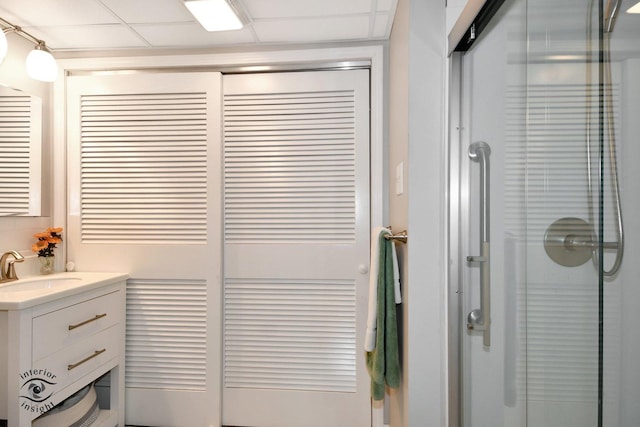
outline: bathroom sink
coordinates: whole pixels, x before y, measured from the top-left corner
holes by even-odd
[[[27,292],[41,290],[56,289],[62,287],[67,287],[71,285],[77,284],[81,277],[43,277],[43,278],[19,280],[14,282],[10,282],[6,284],[0,284],[0,293]]]
[[[120,273],[78,272],[65,272],[42,276],[30,277],[11,282],[0,284],[0,311],[7,310],[19,310],[62,298],[82,292],[126,280],[128,275]]]

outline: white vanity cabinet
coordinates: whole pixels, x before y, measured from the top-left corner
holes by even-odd
[[[54,291],[48,293],[37,289],[32,292],[33,297],[18,301],[19,297],[4,296],[0,285],[0,393],[0,420],[8,420],[8,427],[22,427],[31,426],[34,419],[106,373],[110,371],[109,408],[102,408],[95,426],[124,426],[124,359],[125,337],[125,287],[126,275],[95,273],[62,273],[60,283],[67,277],[70,283],[68,287],[60,286]]]

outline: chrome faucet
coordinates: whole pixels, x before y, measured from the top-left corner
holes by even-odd
[[[8,251],[3,254],[0,258],[0,283],[3,283],[18,280],[15,269],[15,262],[24,262],[24,257],[20,253],[16,251]],[[13,256],[14,259],[10,261],[8,260],[9,256]]]

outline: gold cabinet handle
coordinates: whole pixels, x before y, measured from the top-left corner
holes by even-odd
[[[102,313],[104,314],[99,314],[92,318],[79,323],[74,325],[70,325],[68,326],[68,330],[72,330],[84,325],[85,325],[107,316],[107,313]]]
[[[103,353],[107,350],[104,348],[100,350],[97,350],[91,355],[74,364],[69,364],[67,367],[68,371],[70,371],[75,368],[94,358]]]

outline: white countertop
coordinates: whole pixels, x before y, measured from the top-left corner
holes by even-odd
[[[120,273],[78,272],[66,272],[48,275],[36,276],[0,284],[0,311],[9,310],[19,310],[63,298],[92,289],[123,281],[128,278],[128,274]]]

